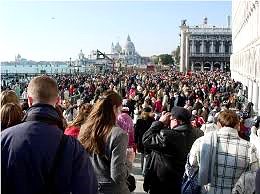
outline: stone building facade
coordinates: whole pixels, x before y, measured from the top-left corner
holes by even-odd
[[[208,25],[208,19],[205,17],[203,20],[203,24],[194,26],[189,26],[186,24],[186,20],[182,20],[180,28],[180,70],[181,72],[185,72],[190,70],[194,71],[199,70],[205,71],[217,69],[225,70],[229,70],[230,62],[230,57],[232,50],[232,42],[230,22],[230,15],[227,18],[227,27],[220,27],[212,26]]]
[[[233,53],[231,56],[231,75],[234,80],[239,81],[247,88],[248,94],[248,101],[254,103],[254,109],[260,116],[260,13],[259,0],[252,0],[242,1],[232,0],[232,31]]]

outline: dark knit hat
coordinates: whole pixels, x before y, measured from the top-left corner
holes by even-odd
[[[192,116],[190,112],[186,109],[182,107],[180,107],[176,106],[178,107],[173,107],[171,111],[173,117],[186,123],[189,123],[191,119],[191,115]]]

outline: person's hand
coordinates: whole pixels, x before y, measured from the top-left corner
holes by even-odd
[[[127,148],[127,160],[131,163],[134,161],[135,157],[135,153],[133,148]]]
[[[168,125],[170,122],[171,113],[169,112],[164,111],[163,110],[162,115],[159,120],[161,122],[165,125]]]

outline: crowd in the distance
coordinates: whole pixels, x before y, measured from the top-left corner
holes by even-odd
[[[194,72],[186,74],[174,71],[165,72],[128,72],[123,75],[115,73],[103,75],[99,74],[91,75],[60,75],[35,77],[27,83],[19,84],[19,80],[13,81],[11,85],[2,85],[1,102],[1,137],[2,173],[1,182],[3,193],[83,193],[125,194],[130,193],[136,188],[134,178],[131,174],[133,161],[137,152],[141,154],[141,172],[144,177],[144,190],[150,194],[167,193],[249,193],[259,193],[260,137],[260,131],[259,127],[260,117],[254,112],[252,103],[246,100],[242,84],[231,79],[229,73],[217,71],[203,72]]]

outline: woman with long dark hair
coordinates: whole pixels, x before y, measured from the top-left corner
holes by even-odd
[[[126,152],[127,152],[128,137],[126,132],[116,126],[116,117],[120,114],[122,107],[122,98],[116,92],[112,91],[108,91],[101,95],[94,105],[93,108],[86,121],[81,127],[79,135],[79,140],[91,156],[91,160],[95,170],[98,179],[99,187],[99,193],[106,194],[129,194],[130,192],[127,185],[127,180],[129,172],[130,165],[134,158],[132,154],[127,156]]]

